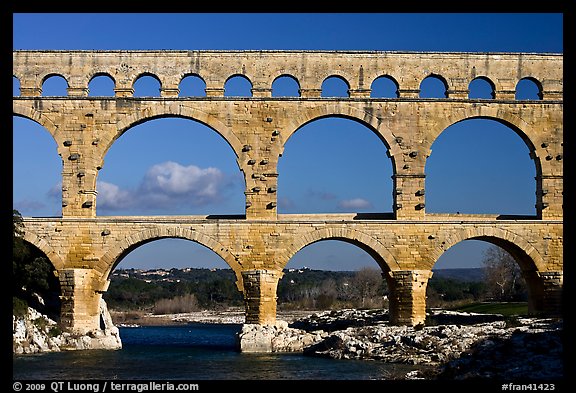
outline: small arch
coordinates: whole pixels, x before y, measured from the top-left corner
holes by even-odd
[[[20,96],[21,95],[20,90],[20,80],[15,76],[13,76],[13,96],[16,97]]]
[[[205,97],[206,95],[205,88],[206,90],[206,84],[204,80],[200,76],[196,74],[189,74],[184,76],[180,82],[179,87],[179,97]]]
[[[43,79],[42,88],[42,96],[46,97],[49,96],[68,96],[67,90],[68,86],[68,82],[62,75],[56,74],[49,74]]]
[[[43,314],[56,321],[60,321],[62,290],[61,285],[55,265],[45,251],[35,245],[24,237],[23,242],[27,250],[27,256],[22,256],[14,255],[14,261],[17,261],[13,268],[15,288],[12,296],[25,300],[27,304]],[[34,277],[34,281],[30,280]]]
[[[289,307],[313,309],[342,309],[346,308],[379,309],[388,309],[388,288],[387,283],[382,274],[382,269],[374,257],[365,250],[352,242],[333,239],[326,239],[309,244],[297,252],[290,260],[284,269],[284,274],[278,283],[277,292],[277,303],[279,308]]]
[[[300,97],[300,86],[297,79],[290,75],[281,75],[273,81],[272,86],[272,97]]]
[[[161,82],[159,78],[155,75],[150,73],[143,73],[137,77],[133,85],[134,91],[134,97],[159,97],[161,88]]]
[[[327,77],[322,84],[322,97],[349,97],[349,90],[350,86],[346,79],[342,77],[337,75]]]
[[[104,73],[100,73],[93,76],[88,85],[89,92],[88,96],[99,97],[111,97],[115,96],[114,87],[115,89],[115,82],[113,78],[108,74]]]
[[[437,261],[442,254],[453,246],[463,241],[474,240],[483,241],[498,247],[510,255],[519,266],[527,286],[528,294],[528,308],[529,312],[536,311],[540,308],[539,303],[542,290],[542,284],[538,278],[538,272],[546,271],[546,265],[539,252],[522,237],[509,231],[494,227],[492,228],[480,228],[472,229],[470,228],[466,231],[460,231],[447,238],[443,245],[432,251],[433,265]]]
[[[395,258],[379,241],[364,233],[348,227],[338,227],[336,228],[325,228],[313,230],[303,234],[295,239],[292,243],[278,258],[277,265],[279,268],[283,269],[294,255],[304,247],[322,240],[338,240],[350,243],[359,247],[368,253],[378,264],[384,272],[392,270],[399,270],[400,268]]]
[[[44,253],[49,261],[53,266],[57,270],[61,270],[65,268],[65,264],[61,257],[56,252],[45,239],[43,239],[26,229],[23,236],[23,239],[37,248]]]
[[[374,80],[371,86],[371,98],[399,98],[399,85],[397,81],[392,77],[388,75],[382,75]]]
[[[542,90],[543,90],[541,83],[535,79],[530,77],[526,77],[521,79],[517,84],[515,90],[516,91],[515,96],[515,100],[542,100],[543,96]]]
[[[437,261],[444,252],[456,244],[466,240],[479,240],[488,242],[504,249],[510,253],[519,263],[522,271],[546,271],[546,264],[539,252],[525,239],[519,235],[508,230],[495,227],[485,228],[479,227],[458,231],[447,237],[443,243],[430,252],[432,266]]]
[[[197,243],[211,250],[221,257],[235,272],[239,283],[242,283],[241,267],[237,260],[236,256],[226,247],[213,238],[197,231],[177,226],[172,227],[166,226],[162,226],[143,230],[132,234],[118,240],[115,244],[111,244],[106,253],[100,259],[96,268],[102,273],[102,277],[108,277],[114,269],[128,253],[141,245],[155,240],[169,238],[186,239]]]
[[[420,87],[420,98],[447,98],[448,85],[444,78],[438,75],[432,74],[422,80]]]
[[[495,86],[489,78],[485,77],[477,77],[470,82],[468,87],[469,91],[469,99],[495,99]]]
[[[224,96],[227,97],[252,97],[252,83],[245,75],[236,74],[227,79],[224,87],[225,91]]]

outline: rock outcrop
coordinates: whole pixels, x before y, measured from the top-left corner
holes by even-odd
[[[307,347],[324,339],[328,334],[321,331],[310,333],[300,329],[290,328],[287,322],[278,320],[275,325],[244,324],[238,335],[238,344],[241,352],[302,352]]]
[[[57,323],[53,320],[41,314],[33,308],[29,307],[27,315],[22,318],[17,318],[13,315],[13,354],[26,354],[42,352],[51,352],[67,350],[102,349],[120,349],[122,346],[118,328],[114,326],[106,305],[105,301],[101,299],[100,306],[100,313],[103,323],[103,328],[99,330],[93,331],[85,335],[77,335],[66,332],[61,332]]]
[[[563,377],[563,363],[561,334],[563,325],[561,319],[531,318],[506,318],[501,315],[496,315],[435,311],[430,314],[428,326],[421,325],[413,327],[389,325],[387,310],[341,310],[316,313],[288,324],[280,320],[275,326],[245,325],[239,335],[242,351],[292,352],[301,351],[306,355],[339,359],[376,360],[394,363],[433,366],[435,371],[426,371],[426,375],[416,371],[404,377],[408,379],[446,379],[499,378],[558,379]]]

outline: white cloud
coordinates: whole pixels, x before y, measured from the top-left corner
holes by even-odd
[[[368,201],[362,198],[353,198],[355,199],[343,200],[338,203],[338,207],[341,209],[363,209],[372,207],[372,204]]]
[[[194,165],[185,166],[175,162],[167,161],[150,167],[135,190],[125,190],[116,185],[102,181],[98,181],[98,208],[113,210],[129,208],[135,208],[147,210],[160,209],[169,210],[186,206],[202,206],[216,203],[222,200],[225,188],[232,182],[226,175],[216,168],[200,168]]]
[[[117,185],[103,181],[97,181],[97,188],[98,194],[97,199],[98,207],[103,209],[114,210],[130,207],[134,200],[129,191],[122,190]]]
[[[183,166],[175,162],[168,161],[163,163],[152,166],[147,172],[140,187],[142,191],[172,195],[191,195],[197,197],[217,197],[219,186],[224,177],[223,173],[217,168],[207,168],[203,169],[193,165],[187,166]]]

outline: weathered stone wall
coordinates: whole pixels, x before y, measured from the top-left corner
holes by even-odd
[[[513,128],[525,141],[535,162],[537,182],[537,216],[556,219],[562,216],[562,67],[563,55],[546,54],[401,53],[373,52],[255,52],[123,51],[119,52],[79,51],[15,51],[13,55],[13,72],[20,82],[21,97],[14,97],[14,113],[38,121],[53,135],[63,162],[63,216],[96,216],[96,182],[98,171],[104,164],[105,154],[117,138],[136,124],[149,119],[174,115],[199,121],[212,128],[226,140],[234,152],[246,181],[246,218],[276,219],[277,162],[289,137],[309,121],[325,116],[342,116],[358,121],[372,129],[385,144],[392,161],[394,177],[394,213],[399,218],[422,218],[425,214],[425,165],[432,143],[445,128],[461,120],[478,117],[495,119]],[[440,76],[447,87],[447,99],[418,99],[420,81],[430,75]],[[132,97],[134,83],[140,75],[154,75],[161,83],[161,98]],[[399,97],[395,99],[370,98],[372,81],[384,74],[394,78],[398,85]],[[335,75],[347,80],[349,87],[349,98],[320,98],[323,79]],[[186,75],[199,75],[206,83],[206,97],[177,97],[179,83]],[[96,75],[109,75],[115,82],[116,97],[87,97],[89,82]],[[273,81],[281,75],[290,75],[299,82],[301,97],[271,97]],[[224,97],[225,82],[233,75],[241,75],[251,80],[253,97]],[[41,97],[42,82],[50,75],[61,75],[69,82],[68,97]],[[514,101],[515,86],[522,78],[531,78],[541,87],[542,100]],[[480,76],[494,84],[495,100],[467,99],[468,84]]]
[[[13,98],[13,113],[39,122],[55,138],[62,161],[62,218],[25,218],[27,240],[44,251],[61,275],[65,320],[73,330],[91,330],[101,293],[107,290],[108,276],[123,255],[147,240],[171,237],[187,239],[204,245],[220,255],[235,272],[239,290],[243,291],[249,323],[274,324],[276,309],[276,288],[284,267],[293,255],[308,244],[325,239],[337,239],[356,244],[369,251],[381,267],[391,289],[391,320],[404,324],[418,324],[425,318],[425,289],[433,265],[446,249],[465,239],[478,239],[492,242],[510,251],[521,267],[529,286],[531,311],[538,312],[559,312],[563,272],[563,149],[562,54],[257,51],[13,51],[13,74],[19,80],[21,96]],[[97,217],[96,181],[108,150],[121,135],[143,121],[170,116],[189,118],[209,126],[227,141],[245,178],[246,210],[243,216],[235,220],[217,220],[204,217]],[[278,215],[277,210],[277,163],[289,138],[306,123],[329,115],[356,120],[371,129],[385,145],[393,167],[393,215]],[[426,214],[425,195],[426,160],[437,137],[450,125],[471,118],[493,119],[509,126],[524,140],[534,162],[536,177],[536,215],[527,219],[490,215]],[[420,82],[430,75],[441,77],[446,87],[446,98],[431,99],[419,98]],[[206,84],[206,97],[178,97],[180,81],[187,75],[198,75]],[[90,80],[97,75],[109,75],[115,83],[115,97],[88,97]],[[272,97],[273,80],[286,74],[294,78],[299,84],[300,97]],[[153,75],[160,83],[160,97],[133,97],[135,80],[142,75]],[[234,75],[244,76],[252,83],[252,97],[225,97],[225,82]],[[41,97],[43,81],[51,75],[62,75],[68,83],[68,97]],[[371,98],[371,84],[380,76],[390,76],[398,86],[397,98]],[[349,97],[321,97],[322,82],[329,76],[338,76],[347,81]],[[494,99],[468,99],[468,85],[479,76],[494,86]],[[540,100],[514,100],[516,84],[525,77],[534,81],[540,90]]]
[[[307,245],[321,240],[336,239],[349,242],[365,249],[374,257],[384,272],[389,272],[389,287],[400,294],[396,297],[399,321],[422,321],[425,316],[425,291],[428,273],[442,254],[453,245],[468,239],[484,240],[499,245],[515,256],[533,290],[533,311],[544,311],[556,308],[562,281],[563,261],[563,226],[560,220],[499,220],[495,218],[460,215],[460,220],[456,222],[449,216],[435,215],[435,219],[415,221],[395,220],[354,220],[352,215],[337,215],[333,217],[318,215],[286,215],[290,218],[275,221],[223,220],[195,217],[109,217],[87,218],[25,218],[25,239],[38,247],[49,256],[58,270],[66,274],[72,269],[86,283],[85,272],[93,272],[91,286],[75,290],[74,296],[94,296],[92,308],[96,306],[99,294],[107,289],[109,275],[122,256],[136,247],[150,240],[170,237],[186,239],[202,244],[215,252],[235,271],[239,290],[244,290],[248,319],[253,323],[273,322],[276,309],[276,286],[284,268],[294,254]],[[544,287],[545,273],[558,274],[556,292]],[[76,313],[76,318],[86,315],[85,309],[91,307],[84,304]],[[411,280],[412,275],[425,278]],[[244,278],[250,277],[247,288]]]

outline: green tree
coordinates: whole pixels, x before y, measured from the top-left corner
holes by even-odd
[[[21,215],[15,208],[13,211],[13,265],[12,288],[13,297],[25,302],[30,306],[35,308],[39,311],[48,315],[52,318],[57,318],[59,314],[60,301],[58,297],[60,293],[60,285],[55,270],[52,265],[41,251],[25,242],[23,238],[25,231],[24,223]],[[22,302],[14,302],[19,303],[19,307],[21,307]]]

